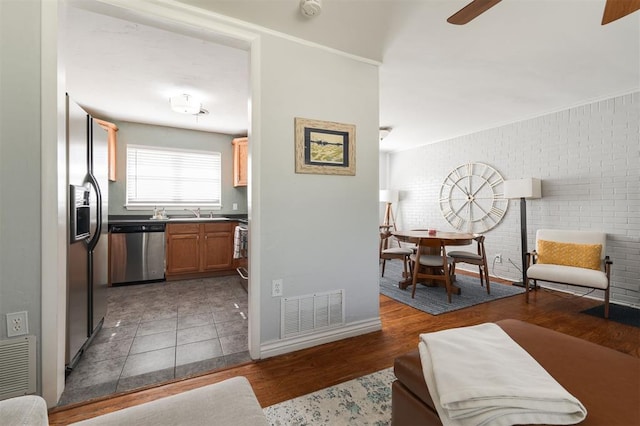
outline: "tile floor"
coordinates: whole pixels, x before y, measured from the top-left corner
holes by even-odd
[[[222,277],[113,287],[108,289],[108,309],[103,326],[74,369],[68,376],[59,405],[65,405],[170,380],[249,361],[247,337],[247,315],[248,299],[243,280],[237,276]]]

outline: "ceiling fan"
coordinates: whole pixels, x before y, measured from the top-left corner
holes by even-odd
[[[463,8],[447,19],[447,22],[458,25],[463,25],[469,22],[500,2],[502,0],[473,0]],[[602,21],[602,25],[607,24],[623,17],[640,9],[640,0],[606,0],[604,12]]]

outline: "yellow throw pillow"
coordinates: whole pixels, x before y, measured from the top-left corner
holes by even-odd
[[[586,244],[566,243],[553,241],[539,240],[537,244],[538,259],[538,263],[551,264],[570,266],[600,270],[601,268],[601,258],[602,244]]]

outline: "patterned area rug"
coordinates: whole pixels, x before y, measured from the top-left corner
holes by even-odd
[[[385,276],[380,278],[380,293],[420,310],[433,315],[437,315],[469,307],[475,305],[523,293],[525,288],[491,282],[490,289],[491,294],[487,294],[486,287],[482,287],[478,278],[457,273],[455,284],[462,290],[460,295],[452,295],[452,302],[448,304],[445,287],[429,287],[419,284],[416,288],[415,299],[411,298],[411,286],[404,290],[399,288],[398,283],[402,276],[402,262],[398,260],[387,261],[385,269]]]
[[[264,412],[270,424],[275,426],[334,425],[374,425],[378,426],[389,425],[391,420],[391,383],[395,378],[392,367],[306,395],[264,408]]]

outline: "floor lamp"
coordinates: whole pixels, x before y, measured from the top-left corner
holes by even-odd
[[[387,227],[387,229],[392,228],[395,230],[397,230],[395,223],[395,218],[393,214],[392,205],[393,203],[397,203],[398,199],[398,191],[386,189],[387,190],[380,190],[379,197],[379,201],[386,203],[385,212],[383,222],[383,226]]]
[[[527,245],[526,207],[526,199],[534,199],[541,198],[541,180],[534,178],[525,178],[527,179],[509,180],[504,181],[504,198],[511,199],[520,199],[520,220],[521,236],[522,282],[516,282],[512,284],[523,287],[528,283],[526,271],[527,267],[526,262],[528,250]]]

